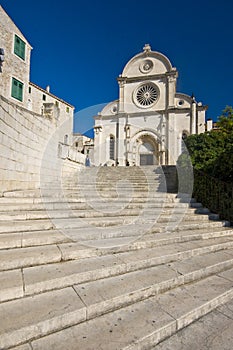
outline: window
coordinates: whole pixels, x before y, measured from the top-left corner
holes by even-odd
[[[64,135],[64,144],[67,145],[68,145],[68,135]]]
[[[187,151],[186,145],[185,144],[185,140],[186,140],[188,136],[188,132],[187,131],[183,131],[182,133],[181,148],[181,152],[184,153]]]
[[[55,105],[58,109],[59,105],[59,102],[57,101],[55,101]]]
[[[179,106],[183,106],[184,104],[184,100],[179,100],[178,104]]]
[[[110,138],[110,147],[109,152],[110,152],[109,156],[110,154],[110,159],[113,160],[115,159],[115,140],[114,136],[111,135]]]
[[[159,92],[159,91],[156,85],[152,83],[146,83],[142,85],[141,85],[135,90],[134,95],[134,100],[136,104],[140,107],[147,108],[152,106],[158,100]]]
[[[66,112],[69,113],[69,107],[66,107]]]
[[[31,87],[29,87],[29,94],[31,94]]]
[[[12,87],[11,96],[16,99],[20,101],[23,101],[23,86],[24,84],[16,79],[14,78],[12,78]]]
[[[26,45],[24,41],[20,39],[17,35],[15,35],[14,50],[14,52],[16,55],[24,60],[25,60],[25,47]]]
[[[44,93],[42,99],[43,97],[43,101],[46,101],[46,95]]]

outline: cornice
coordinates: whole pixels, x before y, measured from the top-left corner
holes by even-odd
[[[129,77],[119,76],[117,79],[118,83],[125,84],[130,83],[147,81],[154,80],[170,78],[174,78],[174,79],[178,77],[178,73],[176,70],[172,70],[174,71],[163,73],[165,74],[160,74],[141,76]]]

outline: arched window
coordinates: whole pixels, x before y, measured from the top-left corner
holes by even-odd
[[[109,158],[112,160],[116,159],[115,158],[115,139],[113,135],[110,135],[110,139],[109,150]]]
[[[64,135],[64,144],[67,145],[68,145],[68,135]]]
[[[189,134],[187,131],[183,131],[182,134],[181,147],[181,151],[182,153],[186,152],[186,150],[185,141]]]

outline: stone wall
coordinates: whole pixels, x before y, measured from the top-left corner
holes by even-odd
[[[166,180],[166,184],[167,192],[170,193],[177,193],[178,191],[178,179],[177,170],[176,166],[162,166],[162,170]]]
[[[57,170],[51,165],[58,157],[58,144],[64,140],[64,135],[70,135],[72,131],[72,120],[68,119],[63,125],[53,118],[47,118],[29,111],[19,106],[0,96],[0,186],[1,196],[7,191],[26,189],[34,189],[40,187],[40,182],[41,164],[48,169],[47,173],[51,175],[51,179],[56,175],[59,177],[61,174],[54,174]]]

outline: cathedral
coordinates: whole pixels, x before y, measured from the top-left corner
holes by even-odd
[[[119,99],[107,104],[99,114],[94,117],[95,121],[94,132],[95,132],[94,149],[95,165],[109,165],[130,166],[135,165],[139,166],[150,165],[174,165],[184,148],[182,140],[189,135],[203,133],[205,129],[205,114],[207,107],[196,101],[194,96],[190,96],[176,91],[176,84],[178,76],[178,72],[167,57],[160,53],[152,50],[149,44],[145,44],[142,52],[133,57],[125,66],[122,73],[118,78],[119,88]]]

